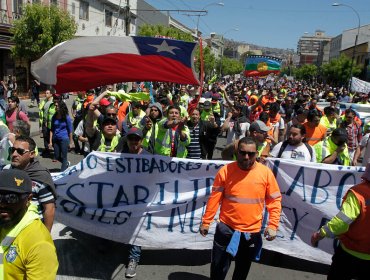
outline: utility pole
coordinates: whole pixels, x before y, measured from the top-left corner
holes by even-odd
[[[130,35],[130,29],[131,15],[129,3],[129,0],[126,0],[126,5],[123,9],[123,13],[125,25],[125,35],[128,36]]]

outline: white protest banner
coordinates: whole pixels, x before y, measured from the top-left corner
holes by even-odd
[[[57,187],[57,220],[68,226],[87,233],[114,241],[155,248],[190,249],[211,249],[215,224],[211,227],[209,235],[205,238],[200,235],[198,230],[215,174],[227,161],[192,160],[167,157],[95,152],[90,154],[78,164],[53,177]],[[332,251],[332,241],[326,240],[320,241],[319,248],[310,247],[310,235],[338,212],[342,197],[348,188],[359,182],[361,169],[331,165],[313,164],[296,161],[269,159],[268,164],[276,175],[283,197],[283,210],[277,238],[272,242],[264,241],[264,248],[300,258],[329,264]],[[264,217],[264,227],[268,220]]]
[[[359,79],[354,77],[352,77],[351,82],[351,91],[363,93],[369,93],[370,91],[370,83]]]
[[[201,219],[214,177],[217,172],[226,162],[204,161],[173,158],[167,157],[95,152],[88,155],[84,160],[53,178],[56,184],[58,196],[57,203],[57,220],[71,227],[90,234],[118,242],[127,243],[157,248],[182,248],[207,249],[211,247],[213,236],[203,238],[198,232]]]
[[[264,242],[264,248],[279,252],[288,255],[299,258],[322,263],[330,264],[334,246],[334,240],[326,238],[319,242],[318,248],[312,247],[310,241],[312,233],[316,231],[323,225],[339,212],[343,196],[350,187],[361,182],[361,176],[364,170],[364,167],[352,167],[314,163],[291,160],[268,159],[268,165],[272,170],[276,177],[282,194],[282,211],[277,238],[272,242]]]

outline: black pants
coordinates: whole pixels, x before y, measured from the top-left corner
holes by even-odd
[[[211,266],[211,280],[223,280],[226,276],[232,260],[235,259],[235,268],[232,279],[235,280],[244,280],[247,278],[250,268],[252,259],[253,259],[259,247],[257,244],[261,244],[262,240],[260,233],[251,234],[251,238],[247,241],[242,233],[238,249],[238,251],[235,258],[225,251],[232,237],[234,230],[222,222],[217,225],[213,244]],[[250,246],[254,245],[254,247]]]
[[[348,253],[342,249],[340,244],[335,250],[335,252],[332,258],[332,262],[329,273],[327,279],[330,280],[347,280],[356,279],[361,280],[370,279],[370,260],[363,260],[356,257]]]
[[[44,147],[47,154],[49,152],[49,148],[48,144],[49,146],[50,136],[50,132],[51,130],[47,127],[43,125],[42,128],[42,133],[43,135]]]

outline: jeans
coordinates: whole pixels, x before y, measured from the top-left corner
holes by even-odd
[[[138,263],[140,261],[141,253],[141,246],[132,245],[128,245],[130,246],[129,251],[129,260],[134,260]]]
[[[225,250],[229,244],[234,231],[234,230],[225,224],[221,222],[217,225],[214,238],[211,261],[211,280],[221,280],[225,279],[231,263],[234,257]],[[252,261],[258,253],[255,249],[259,248],[262,240],[260,233],[252,233],[250,239],[247,241],[242,233],[237,253],[234,259],[235,261],[235,269],[232,278],[234,280],[244,280],[247,278]]]
[[[67,169],[68,167],[68,162],[67,158],[68,150],[70,142],[69,139],[53,139],[53,143],[55,158],[56,159],[62,163],[61,167],[61,171],[63,171]]]

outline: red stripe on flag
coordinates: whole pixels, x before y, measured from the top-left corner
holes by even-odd
[[[246,70],[248,71],[244,71],[244,75],[248,77],[259,76],[267,76],[267,75],[272,73],[277,74],[281,73],[279,72],[281,71],[275,70],[262,71],[252,70]]]
[[[112,83],[134,81],[151,81],[174,82],[182,84],[189,84],[198,85],[199,83],[192,70],[176,60],[157,55],[148,55],[144,56],[133,54],[123,54],[118,53],[114,54],[108,54],[99,56],[79,58],[57,67],[57,83],[55,87],[58,92],[62,93],[93,88],[98,86]]]

